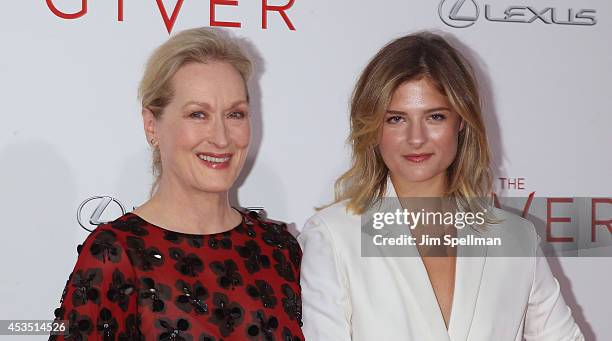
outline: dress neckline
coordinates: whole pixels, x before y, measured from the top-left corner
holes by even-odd
[[[240,227],[246,223],[245,213],[238,209],[231,207],[240,214],[241,218],[241,222],[237,225],[228,230],[219,232],[203,234],[194,233],[190,233],[172,230],[164,227],[159,226],[150,222],[146,220],[140,216],[132,212],[128,212],[125,214],[131,216],[141,221],[145,224],[167,233],[172,233],[183,236],[190,237],[209,237],[227,234],[229,234]]]

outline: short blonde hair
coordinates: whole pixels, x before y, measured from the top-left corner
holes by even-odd
[[[480,199],[489,197],[492,186],[492,180],[489,165],[490,159],[485,127],[482,117],[480,99],[474,74],[470,65],[461,54],[439,35],[425,31],[395,39],[379,51],[366,67],[359,79],[353,92],[350,113],[350,133],[348,141],[352,149],[352,163],[350,169],[338,178],[335,185],[335,203],[348,200],[347,209],[354,214],[362,214],[385,195],[387,182],[388,170],[378,149],[379,138],[382,130],[385,112],[394,92],[402,83],[427,77],[434,82],[442,94],[446,95],[454,110],[463,118],[465,125],[459,134],[457,156],[447,171],[449,187],[445,196],[455,198],[462,207],[475,211],[483,209]]]
[[[238,44],[237,40],[217,29],[202,27],[182,31],[173,36],[155,50],[148,60],[138,91],[138,97],[143,108],[150,110],[157,119],[161,117],[163,110],[171,101],[173,94],[171,79],[181,67],[189,63],[225,62],[233,66],[239,73],[244,81],[246,90],[248,80],[252,71],[252,62]],[[161,158],[159,148],[154,148],[152,165],[154,180],[151,193],[157,188],[162,171]]]

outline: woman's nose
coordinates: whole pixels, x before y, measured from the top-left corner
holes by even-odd
[[[211,134],[209,138],[209,143],[210,143],[221,149],[226,148],[229,144],[229,139],[226,126],[223,117],[214,120],[212,129],[211,130]]]
[[[408,136],[407,140],[409,144],[415,148],[418,148],[424,144],[427,140],[427,135],[426,128],[424,123],[420,121],[413,121],[409,124],[407,132]]]

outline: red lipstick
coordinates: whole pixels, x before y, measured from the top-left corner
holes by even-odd
[[[225,169],[229,167],[230,161],[233,154],[229,153],[217,154],[219,153],[198,153],[197,156],[207,167],[214,169]]]

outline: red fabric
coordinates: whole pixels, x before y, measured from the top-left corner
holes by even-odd
[[[297,242],[284,225],[259,218],[255,213],[242,212],[243,222],[228,232],[206,235],[195,235],[172,232],[148,223],[136,215],[129,213],[112,222],[100,226],[90,234],[80,249],[79,257],[62,296],[61,307],[56,310],[56,318],[69,320],[69,336],[51,336],[51,340],[201,340],[207,341],[260,340],[296,341],[304,339],[301,330],[301,304],[299,282],[299,270],[301,251]]]

